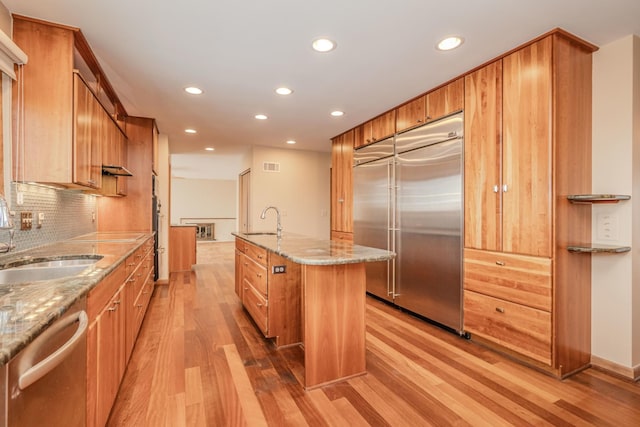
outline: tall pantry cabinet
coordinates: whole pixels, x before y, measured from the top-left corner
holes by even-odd
[[[352,168],[355,132],[353,129],[332,139],[332,147],[331,192],[331,239],[352,241],[353,225],[353,179]]]
[[[566,195],[591,193],[591,57],[594,47],[559,29],[465,76],[465,223],[464,254],[464,328],[475,339],[504,350],[561,378],[590,364],[590,257],[568,253],[567,245],[590,244],[591,212],[589,207],[570,204]]]

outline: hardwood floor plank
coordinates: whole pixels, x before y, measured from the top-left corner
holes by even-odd
[[[244,417],[249,425],[254,426],[267,426],[267,423],[259,403],[255,396],[253,389],[245,370],[243,363],[238,354],[236,347],[228,344],[224,349],[231,372],[239,397]]]
[[[304,351],[299,347],[276,349],[272,340],[263,337],[242,306],[234,291],[233,244],[220,245],[210,244],[211,259],[194,267],[193,271],[171,275],[169,284],[156,286],[135,347],[108,424],[117,427],[198,426],[351,426],[368,425],[375,426],[522,425],[623,426],[640,425],[640,384],[588,369],[562,381],[517,363],[498,353],[446,331],[372,298],[367,298],[366,362],[368,374],[308,392],[302,386],[304,378]]]

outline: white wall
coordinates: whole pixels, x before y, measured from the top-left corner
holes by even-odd
[[[255,146],[253,150],[251,173],[250,220],[254,231],[276,231],[276,213],[270,210],[263,221],[259,218],[263,209],[268,206],[275,206],[280,210],[283,229],[285,233],[289,232],[318,238],[329,239],[330,233],[330,153],[325,153]],[[263,162],[280,163],[280,172],[263,172]]]
[[[215,237],[217,241],[228,241],[233,240],[231,232],[236,230],[237,204],[237,180],[192,179],[172,177],[171,182],[171,221],[174,226],[186,221],[191,222],[215,222]],[[187,220],[190,218],[199,218],[204,220]]]
[[[640,40],[635,36],[628,36],[601,48],[593,56],[593,193],[628,194],[632,196],[631,201],[608,205],[594,205],[592,211],[593,227],[592,234],[594,243],[611,245],[632,246],[632,252],[616,255],[592,255],[592,355],[629,370],[640,366],[640,157]],[[603,215],[609,215],[618,224],[614,238],[606,239],[598,230],[598,219]]]
[[[169,160],[169,143],[167,135],[160,134],[158,138],[158,165],[156,165],[158,175],[156,182],[156,193],[160,207],[160,212],[158,220],[158,233],[159,263],[158,280],[163,282],[169,279],[168,257],[169,213],[169,193],[170,183]]]

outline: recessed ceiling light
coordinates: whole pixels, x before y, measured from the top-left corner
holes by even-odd
[[[453,36],[442,39],[437,45],[437,49],[442,51],[446,51],[454,49],[460,46],[463,42],[463,38],[456,36]]]
[[[287,140],[286,143],[291,145],[296,144],[296,141],[294,140]]]
[[[312,45],[313,49],[319,52],[325,53],[333,50],[336,48],[337,44],[333,41],[329,39],[325,38],[318,38],[314,40],[313,39]]]
[[[344,112],[339,110],[335,110],[330,113],[332,115],[330,116],[339,117],[344,115]]]
[[[205,150],[208,151],[215,151],[215,148],[211,147],[206,147]]]
[[[267,116],[263,114],[259,114],[255,115],[255,118],[259,120],[266,120],[267,118]]]
[[[189,129],[185,129],[185,133],[194,134],[198,132],[194,129],[188,128]]]
[[[276,89],[275,92],[280,95],[288,95],[292,93],[294,91],[286,87],[280,87]]]
[[[195,95],[199,95],[203,93],[203,90],[197,87],[191,86],[189,86],[184,89],[187,93]]]

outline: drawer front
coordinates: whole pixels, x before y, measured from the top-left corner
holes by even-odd
[[[268,311],[267,300],[259,293],[245,280],[243,283],[243,304],[259,328],[266,337],[267,335],[267,325]]]
[[[468,249],[464,249],[464,290],[470,290],[487,295],[551,312],[552,305],[551,260],[547,258],[534,257]]]
[[[243,271],[243,279],[249,282],[257,291],[261,293],[266,297],[267,295],[267,268],[257,263],[245,256],[244,258]]]
[[[256,262],[266,267],[267,265],[267,250],[251,244],[247,244],[245,254],[250,258]]]
[[[472,334],[472,339],[474,334],[489,340],[509,349],[546,364],[551,365],[551,316],[548,312],[465,290],[464,295],[464,329]]]

